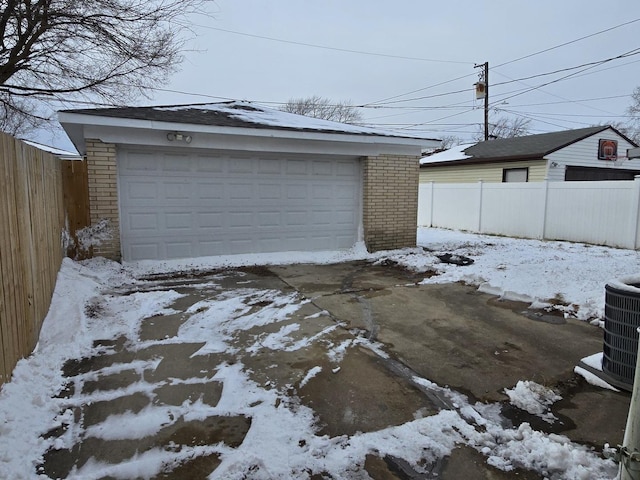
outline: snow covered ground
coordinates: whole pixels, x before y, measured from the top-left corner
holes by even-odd
[[[436,229],[419,229],[419,248],[369,254],[359,245],[350,252],[219,257],[178,262],[119,264],[98,259],[78,263],[64,259],[50,311],[43,325],[39,344],[33,355],[17,364],[12,381],[0,390],[0,478],[39,478],[35,471],[52,440],[41,436],[65,420],[60,414],[64,399],[54,398],[64,384],[61,368],[67,359],[82,357],[92,351],[94,340],[124,335],[135,336],[142,319],[164,312],[178,294],[174,292],[142,292],[122,298],[103,293],[127,283],[140,284],[139,275],[165,271],[256,264],[307,262],[326,263],[353,259],[392,260],[416,270],[438,273],[424,280],[425,284],[461,281],[478,286],[481,290],[513,299],[531,301],[537,307],[560,308],[566,315],[596,322],[602,320],[605,282],[640,272],[640,255],[633,251],[558,242],[544,242],[475,235]],[[302,479],[309,468],[345,478],[355,459],[363,459],[366,453],[374,451],[417,462],[426,455],[445,456],[458,444],[466,444],[485,454],[489,464],[508,471],[516,466],[534,469],[554,479],[609,479],[615,477],[615,465],[587,447],[571,443],[566,437],[538,432],[525,423],[515,428],[504,427],[497,415],[495,405],[470,404],[465,396],[420,378],[415,380],[440,390],[456,408],[380,431],[336,438],[316,436],[312,411],[305,407],[288,408],[289,402],[280,402],[286,394],[252,382],[240,363],[219,366],[216,378],[225,384],[223,397],[217,406],[207,411],[202,404],[191,406],[192,415],[243,414],[255,419],[244,443],[235,450],[221,445],[207,447],[221,455],[223,463],[210,478],[242,478],[249,467],[259,465],[255,478],[279,478],[298,474]],[[513,404],[552,422],[549,406],[560,398],[553,392],[525,379],[506,393]],[[211,326],[210,351],[219,351],[228,346],[219,326],[233,314],[237,326],[248,320],[230,297],[225,299],[234,305],[207,305]],[[157,474],[168,452],[151,451],[127,466],[108,472],[116,478],[130,478],[133,473],[147,479]],[[298,307],[295,299],[281,299],[280,307],[260,321],[276,323]],[[436,255],[446,252],[473,258],[474,264],[461,267],[440,262]],[[154,428],[159,412],[150,409],[137,416],[134,425]],[[73,478],[96,478],[102,466],[91,464]],[[292,334],[292,328],[282,330],[282,339],[271,338],[270,348],[287,348],[286,336]],[[192,324],[197,333],[185,328],[186,338],[195,335],[201,340],[207,330]],[[110,435],[126,434],[115,423],[105,430]],[[309,371],[307,382],[318,372]]]

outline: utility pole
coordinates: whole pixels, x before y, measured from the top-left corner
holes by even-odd
[[[486,142],[489,138],[489,78],[488,80],[489,72],[489,61],[482,64],[474,65],[474,68],[483,68],[479,76],[479,80],[476,84],[476,98],[482,98],[481,94],[483,93],[484,99],[484,139]]]

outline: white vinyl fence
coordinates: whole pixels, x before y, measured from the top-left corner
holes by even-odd
[[[456,184],[434,183],[420,184],[419,191],[418,225],[464,230],[472,232],[538,239],[563,240],[634,249],[640,248],[639,216],[640,212],[640,176],[631,181],[555,182],[507,183],[462,183]]]

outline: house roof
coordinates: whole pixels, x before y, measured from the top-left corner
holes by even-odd
[[[421,158],[421,165],[425,166],[435,164],[441,165],[447,163],[466,164],[505,160],[541,159],[547,155],[607,129],[611,129],[633,144],[633,142],[625,137],[610,126],[597,126],[591,127],[518,137],[480,142],[459,151],[457,155],[446,157],[447,151]]]
[[[257,129],[288,130],[292,131],[391,137],[435,141],[439,140],[393,131],[388,131],[324,120],[290,113],[255,105],[247,102],[231,101],[232,102],[208,103],[183,105],[107,108],[62,110],[61,114],[77,114],[104,117],[197,125],[219,127],[236,127]]]

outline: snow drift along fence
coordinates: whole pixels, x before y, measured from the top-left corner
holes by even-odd
[[[553,182],[505,183],[469,183],[457,184],[431,183],[421,184],[419,192],[418,225],[464,230],[473,232],[527,238],[571,241],[633,249],[640,249],[640,176],[632,181]]]
[[[0,133],[0,360],[0,385],[9,380],[14,367],[19,359],[30,354],[36,345],[43,320],[47,314],[63,255],[61,233],[64,226],[64,216],[62,182],[60,161],[52,155],[28,145],[8,135]]]

